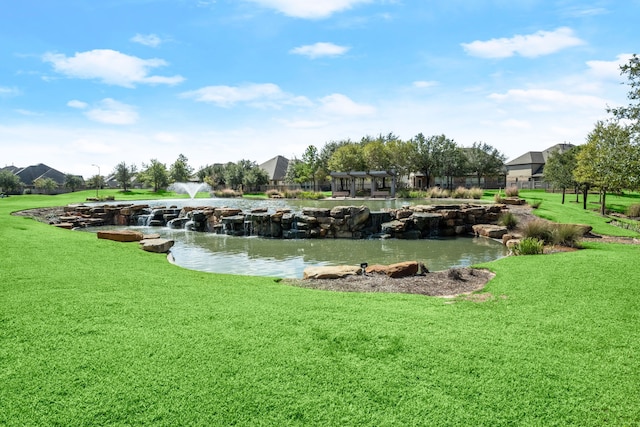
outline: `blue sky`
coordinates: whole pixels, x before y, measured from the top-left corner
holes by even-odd
[[[320,148],[327,142],[392,132],[406,140],[421,132],[426,135],[444,134],[466,147],[479,140],[499,148],[509,159],[562,142],[581,144],[597,120],[607,117],[606,107],[627,103],[627,90],[618,68],[633,53],[638,53],[640,0],[238,0],[20,0],[0,0],[0,165],[26,166],[41,162],[67,173],[94,176],[98,164],[105,175],[123,160],[140,166],[154,158],[169,165],[182,153],[195,169],[206,164],[248,159],[261,163],[278,154],[298,158],[310,143]]]

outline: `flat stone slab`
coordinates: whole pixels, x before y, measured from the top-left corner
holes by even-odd
[[[143,233],[137,231],[131,230],[110,230],[106,231],[98,231],[97,236],[100,239],[104,239],[122,242],[128,242],[139,241],[143,239]]]
[[[304,269],[303,279],[337,279],[361,274],[362,270],[359,266],[320,266],[316,267],[308,267]]]
[[[158,238],[155,239],[145,239],[140,241],[140,245],[141,249],[149,252],[160,253],[167,253],[174,244],[174,240]]]
[[[496,239],[502,239],[502,236],[508,233],[507,228],[502,226],[487,224],[478,224],[473,226],[473,231],[476,236],[481,236]]]

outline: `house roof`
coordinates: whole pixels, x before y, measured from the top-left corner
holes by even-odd
[[[260,168],[266,171],[271,181],[279,181],[285,178],[289,162],[289,160],[282,156],[279,155],[259,165]]]
[[[40,163],[39,164],[17,169],[14,173],[26,185],[32,185],[35,180],[39,178],[50,178],[60,185],[63,185],[65,181],[65,174],[44,164]]]
[[[544,165],[549,155],[555,151],[564,152],[575,146],[572,144],[563,143],[561,144],[557,144],[542,151],[531,151],[524,154],[506,163],[506,166],[528,165],[533,164],[537,164]]]

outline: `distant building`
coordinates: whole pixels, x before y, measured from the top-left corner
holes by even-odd
[[[520,188],[531,189],[546,189],[548,186],[544,179],[544,167],[550,154],[556,151],[562,153],[574,147],[573,144],[562,143],[552,146],[543,151],[530,151],[506,163],[507,172],[506,181],[507,186],[515,185]]]
[[[273,187],[283,186],[287,185],[285,179],[288,167],[289,161],[288,159],[279,155],[259,165],[259,167],[267,173],[269,181],[268,186]]]
[[[25,189],[32,191],[36,190],[34,183],[37,179],[43,178],[41,179],[49,178],[56,182],[58,188],[51,193],[60,193],[68,191],[64,186],[66,179],[66,174],[59,171],[44,164],[41,163],[25,167],[8,166],[1,169],[2,170],[8,170],[18,177],[23,184]],[[83,187],[84,185],[84,179],[80,176],[78,176],[81,180]]]

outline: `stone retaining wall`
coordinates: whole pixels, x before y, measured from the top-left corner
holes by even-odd
[[[65,214],[57,225],[68,228],[103,225],[119,225],[123,226],[138,225],[163,226],[238,236],[257,236],[275,238],[342,238],[357,239],[375,237],[384,238],[415,239],[464,235],[474,232],[473,226],[479,224],[495,224],[505,205],[481,205],[463,204],[441,205],[418,205],[380,211],[371,211],[365,206],[338,206],[331,208],[304,208],[298,214],[284,209],[269,213],[266,209],[255,209],[245,213],[238,209],[225,207],[152,207],[148,205],[119,204],[98,206],[72,205],[65,207]]]

